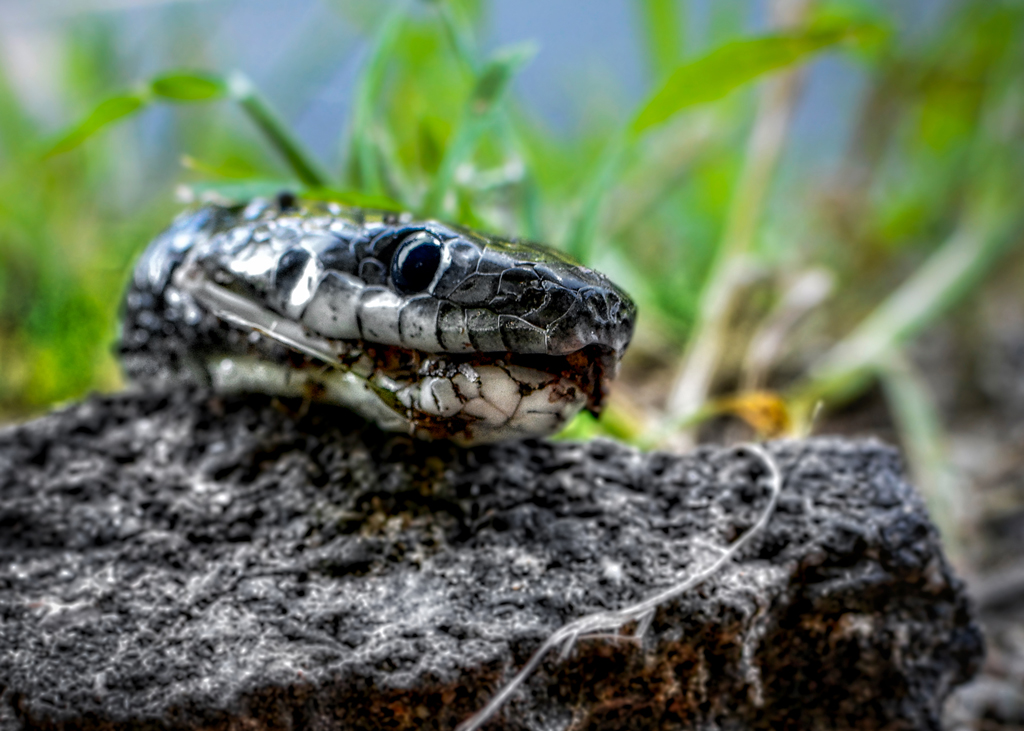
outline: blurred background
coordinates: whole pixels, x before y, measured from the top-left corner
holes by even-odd
[[[115,352],[121,292],[135,257],[187,200],[236,200],[289,188],[345,202],[402,208],[556,246],[610,275],[639,302],[640,326],[603,420],[581,417],[567,431],[573,439],[605,434],[646,447],[684,449],[699,442],[835,433],[883,438],[901,447],[959,569],[966,576],[985,618],[992,648],[982,677],[949,704],[950,728],[1024,728],[1024,246],[1024,2],[1015,0],[439,0],[0,0],[0,422],[20,421],[91,392],[122,388]]]

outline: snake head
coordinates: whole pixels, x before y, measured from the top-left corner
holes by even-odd
[[[146,317],[131,304],[138,291],[129,294],[123,343],[143,343],[140,347],[124,347],[128,372],[156,347],[138,332],[144,321],[160,320],[161,332],[179,330],[182,340],[171,349],[202,365],[214,386],[225,389],[294,392],[349,406],[386,428],[468,444],[552,433],[583,407],[598,412],[632,334],[636,311],[629,297],[602,275],[551,250],[533,244],[495,238],[432,220],[415,220],[412,216],[344,208],[338,205],[292,200],[289,206],[258,200],[241,210],[208,206],[185,215],[148,249],[137,269],[134,288],[158,300],[163,310]],[[179,308],[203,314],[189,327]]]

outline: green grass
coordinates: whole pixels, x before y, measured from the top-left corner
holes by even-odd
[[[614,275],[639,302],[642,318],[623,384],[601,423],[582,417],[569,432],[576,437],[602,433],[647,444],[689,428],[712,411],[707,405],[746,380],[746,349],[757,333],[780,322],[790,283],[815,267],[828,269],[835,284],[830,298],[781,334],[783,344],[767,372],[786,376],[776,387],[797,424],[806,423],[817,402],[836,403],[855,395],[881,373],[892,384],[890,363],[919,333],[983,287],[988,273],[1020,241],[1024,170],[1022,147],[1024,12],[1017,2],[960,3],[925,37],[906,38],[880,3],[817,2],[795,23],[755,36],[743,33],[740,3],[716,3],[711,38],[685,45],[685,5],[661,0],[637,0],[635,15],[651,83],[641,104],[624,114],[608,112],[601,98],[576,100],[591,112],[570,136],[552,131],[513,92],[513,80],[536,50],[525,42],[484,56],[476,39],[485,3],[440,0],[419,5],[404,0],[368,9],[339,5],[369,41],[361,74],[352,91],[352,115],[337,124],[344,158],[336,170],[313,156],[257,87],[231,69],[174,67],[151,78],[137,78],[115,50],[113,29],[94,17],[66,25],[61,93],[68,112],[66,128],[47,131],[11,87],[10,71],[0,68],[0,416],[20,417],[93,390],[120,386],[113,350],[120,292],[134,257],[173,214],[175,186],[237,198],[288,186],[358,205],[399,207],[502,233],[541,240]],[[792,140],[784,125],[799,95],[801,67],[824,54],[842,55],[868,78],[848,151],[829,181],[782,168]],[[185,165],[157,168],[139,156],[139,118],[164,106],[175,110],[163,134]],[[173,27],[191,59],[208,58],[210,41],[185,22]],[[642,394],[645,381],[661,382],[672,400]]]

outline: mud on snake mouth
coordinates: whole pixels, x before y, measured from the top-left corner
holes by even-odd
[[[604,276],[541,246],[495,238],[432,220],[415,220],[411,215],[362,210],[281,195],[275,200],[259,199],[239,208],[209,205],[187,211],[151,243],[138,262],[125,298],[120,355],[127,375],[136,382],[201,383],[224,392],[255,392],[304,397],[349,407],[385,430],[404,431],[422,438],[447,438],[464,445],[550,434],[584,407],[597,414],[633,331],[636,309],[629,297]]]

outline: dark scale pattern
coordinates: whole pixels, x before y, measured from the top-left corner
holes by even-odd
[[[142,255],[125,300],[121,351],[126,373],[134,381],[205,384],[225,393],[306,394],[308,398],[347,406],[387,429],[433,439],[448,438],[465,445],[542,435],[556,431],[583,407],[598,414],[632,333],[635,309],[631,301],[606,278],[541,247],[487,237],[432,221],[413,221],[409,215],[346,208],[284,196],[235,208],[208,206],[184,213]]]
[[[540,370],[571,379],[587,392],[588,407],[596,412],[632,334],[636,308],[626,295],[602,275],[534,245],[494,239],[433,221],[415,222],[408,217],[285,198],[232,209],[209,206],[184,214],[143,254],[125,304],[122,350],[128,375],[136,380],[182,377],[204,383],[206,364],[227,356],[282,352],[249,341],[244,330],[260,331],[315,359],[325,351],[275,334],[284,320],[310,337],[362,342],[359,347],[389,346],[424,352],[452,354],[473,363],[473,354],[548,356],[553,360]],[[275,365],[294,358],[286,351]],[[569,365],[564,356],[583,353]],[[226,305],[222,296],[236,298]]]
[[[590,611],[616,608],[662,589],[756,520],[766,495],[763,466],[727,450],[705,448],[685,457],[636,451],[620,445],[523,442],[466,450],[379,432],[346,412],[315,404],[301,421],[268,397],[220,398],[181,389],[169,395],[140,394],[95,398],[35,422],[0,431],[0,728],[99,731],[195,729],[450,729],[483,704],[552,630]],[[787,478],[776,515],[739,561],[703,587],[661,608],[641,644],[586,639],[560,664],[553,654],[488,730],[742,729],[939,730],[942,699],[973,672],[983,648],[960,581],[953,575],[918,496],[904,479],[895,451],[876,443],[819,439],[768,446]]]
[[[318,254],[325,269],[353,274],[357,273],[357,261],[355,253],[349,243],[342,239],[337,239],[331,245],[320,250]]]
[[[278,291],[285,292],[291,291],[296,285],[304,272],[309,261],[314,256],[307,249],[288,249],[280,258],[275,271],[274,286]]]

